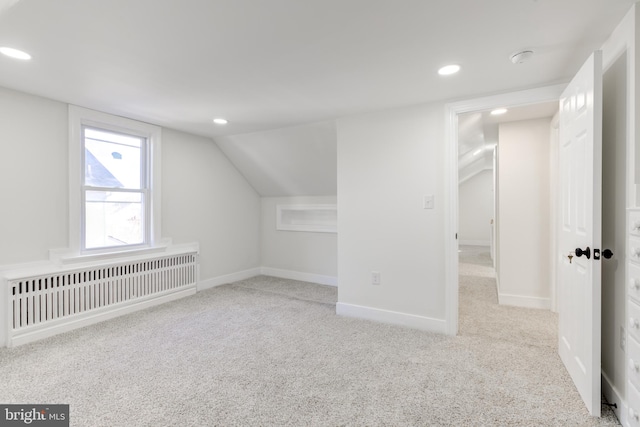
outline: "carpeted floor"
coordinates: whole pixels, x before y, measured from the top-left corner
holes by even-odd
[[[459,305],[459,334],[463,336],[477,336],[521,344],[526,346],[533,345],[557,349],[557,314],[550,311],[498,305],[495,274],[487,247],[461,246],[459,269]]]
[[[478,300],[491,300],[479,289],[488,284],[465,279],[461,287],[461,336],[453,337],[335,316],[336,288],[262,276],[201,292],[194,296],[16,348],[0,350],[0,403],[69,403],[72,426],[519,426],[589,426],[618,424],[610,413],[602,419],[590,418],[552,346],[553,339],[540,340],[545,333],[530,326],[517,326],[504,337],[491,329],[509,328],[500,322],[500,314],[487,312],[486,322],[467,310],[481,310]],[[506,311],[510,324],[523,319],[520,311]]]

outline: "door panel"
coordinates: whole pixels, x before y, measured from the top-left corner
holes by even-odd
[[[591,415],[600,416],[600,411],[601,287],[599,262],[585,256],[569,258],[569,254],[577,248],[601,248],[601,173],[602,143],[601,139],[602,123],[602,63],[601,52],[597,51],[590,57],[564,91],[560,103],[560,169],[559,174],[561,217],[562,226],[558,238],[559,267],[558,274],[559,298],[558,302],[559,316],[559,354],[573,380]]]

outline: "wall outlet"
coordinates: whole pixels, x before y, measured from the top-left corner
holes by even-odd
[[[372,285],[380,285],[380,273],[376,271],[372,271],[371,274],[371,281]]]
[[[423,208],[426,209],[434,209],[434,195],[427,195],[423,196]]]
[[[622,351],[625,351],[626,343],[626,339],[625,328],[622,326],[620,326],[620,347]]]

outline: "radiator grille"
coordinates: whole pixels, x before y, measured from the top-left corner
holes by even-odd
[[[197,253],[190,253],[162,257],[149,260],[142,260],[75,270],[67,272],[35,276],[27,278],[9,280],[9,305],[12,315],[12,323],[10,327],[15,332],[93,311],[116,307],[192,287],[197,283]]]

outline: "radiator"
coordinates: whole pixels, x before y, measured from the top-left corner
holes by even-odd
[[[52,273],[21,277],[11,277],[8,281],[8,318],[7,346],[19,345],[99,321],[195,293],[198,279],[198,257],[196,252],[161,256],[154,258],[77,268]]]

